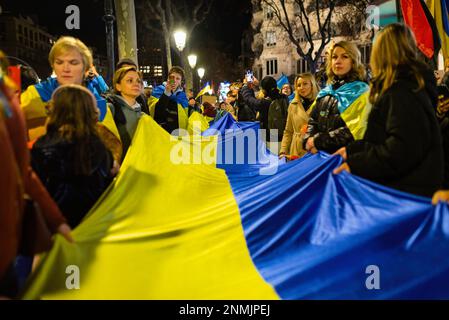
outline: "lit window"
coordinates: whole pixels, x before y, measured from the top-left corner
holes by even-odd
[[[274,31],[267,31],[266,35],[267,41],[267,46],[275,46],[276,44],[276,32]]]

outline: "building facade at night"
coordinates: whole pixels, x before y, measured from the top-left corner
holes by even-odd
[[[18,64],[30,66],[34,69],[40,79],[45,79],[51,75],[51,68],[48,61],[48,54],[56,38],[46,31],[46,29],[38,25],[29,17],[15,16],[3,13],[0,17],[0,41],[2,44],[2,49],[8,56],[12,64]]]
[[[167,75],[165,70],[167,69],[166,62],[166,56],[164,44],[164,38],[158,33],[148,30],[144,30],[138,34],[138,53],[139,69],[142,73],[144,82],[145,80],[148,85],[158,85],[165,81]]]
[[[253,0],[253,17],[251,25],[254,31],[254,36],[252,45],[252,49],[255,54],[255,59],[253,67],[256,76],[260,79],[266,76],[272,76],[277,79],[283,74],[291,76],[301,73],[311,71],[306,61],[297,53],[296,48],[289,38],[287,33],[280,24],[272,8],[263,1]],[[345,7],[337,7],[334,12],[332,17],[331,24],[334,33],[328,46],[341,40],[350,40],[355,42],[358,46],[362,54],[362,59],[363,63],[368,64],[371,50],[371,41],[372,33],[366,28],[363,22],[358,30],[350,30],[345,24],[345,17],[351,8]],[[318,25],[315,11],[310,11],[309,17],[313,33],[313,38],[314,48],[319,48],[321,42],[321,38],[318,31]],[[287,11],[289,14],[289,21],[299,23],[296,17],[299,15],[299,9],[295,1],[286,1]],[[302,34],[296,36],[302,44],[303,51],[307,51],[310,45]],[[322,51],[317,68],[324,60],[325,50]],[[311,1],[305,1],[305,7],[307,8]],[[328,10],[324,9],[322,14],[327,14]]]

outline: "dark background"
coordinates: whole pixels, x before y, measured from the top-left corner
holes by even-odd
[[[71,35],[79,38],[89,46],[97,48],[100,53],[106,55],[105,25],[102,19],[104,14],[104,2],[100,0],[79,1],[69,0],[60,0],[56,1],[42,0],[33,2],[20,0],[0,0],[3,12],[8,12],[30,16],[41,26],[46,27],[51,34],[57,37],[61,35]],[[201,25],[197,26],[191,37],[192,47],[197,50],[202,48],[206,44],[226,53],[230,58],[237,59],[241,51],[240,43],[243,31],[249,28],[251,17],[251,5],[250,0],[236,0],[228,1],[216,0],[209,16]],[[64,25],[68,15],[64,10],[71,4],[77,5],[80,9],[80,30],[67,30]],[[139,21],[137,21],[137,30],[139,31]]]

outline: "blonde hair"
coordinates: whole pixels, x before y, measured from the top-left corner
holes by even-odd
[[[328,83],[332,83],[336,76],[332,69],[332,57],[334,50],[338,47],[343,48],[352,60],[352,66],[350,72],[346,76],[349,81],[354,81],[358,80],[360,81],[364,81],[366,74],[365,68],[361,61],[361,54],[358,48],[354,43],[346,41],[341,41],[336,43],[330,48],[326,66],[326,73],[328,77]]]
[[[136,67],[130,66],[128,67],[124,67],[117,70],[114,75],[113,80],[113,89],[116,94],[120,94],[120,93],[116,88],[117,84],[121,84],[120,83],[126,75],[128,73],[133,71],[137,73],[140,79],[141,80],[142,80],[142,76],[140,72],[138,71]]]
[[[317,96],[320,89],[319,85],[317,83],[314,75],[310,73],[303,73],[298,75],[295,79],[294,86],[295,84],[295,101],[300,101],[301,94],[300,96],[297,86],[298,81],[302,78],[303,79],[308,80],[311,82],[312,92],[312,100],[315,100],[316,96]],[[305,98],[307,97],[302,97]]]
[[[378,34],[372,50],[370,62],[373,74],[370,96],[370,102],[374,103],[376,99],[387,91],[393,84],[397,78],[398,67],[403,66],[410,70],[418,84],[417,91],[421,90],[425,85],[423,77],[420,70],[424,64],[419,53],[414,35],[408,27],[402,24],[396,23],[387,26],[382,30]]]
[[[53,67],[56,57],[70,50],[75,50],[80,53],[82,58],[85,72],[89,70],[89,69],[93,63],[93,59],[92,54],[88,47],[80,40],[76,38],[68,36],[63,36],[56,41],[50,51],[48,59],[51,67]]]

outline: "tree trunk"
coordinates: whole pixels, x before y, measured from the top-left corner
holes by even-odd
[[[111,83],[115,72],[115,47],[114,42],[115,38],[114,33],[114,24],[115,18],[113,10],[113,5],[112,0],[106,0],[104,4],[104,8],[105,14],[103,20],[105,21],[106,31],[107,54],[108,60],[108,72],[106,76],[107,82]]]
[[[315,74],[316,72],[316,59],[318,58],[315,58],[315,60],[311,57],[309,56],[308,55],[306,60],[309,65],[310,71],[310,73]]]
[[[115,4],[117,21],[118,45],[119,51],[119,59],[126,58],[131,58],[138,64],[137,46],[136,23],[134,0],[115,0]]]
[[[164,16],[161,21],[161,25],[164,35],[165,42],[165,46],[167,61],[167,69],[168,67],[167,73],[172,67],[172,61],[170,35],[170,30],[169,32]]]
[[[182,54],[181,52],[181,57],[183,66],[185,73],[186,93],[190,89],[194,90],[193,89],[193,76],[192,69],[189,64],[187,56],[187,50],[183,50]]]

